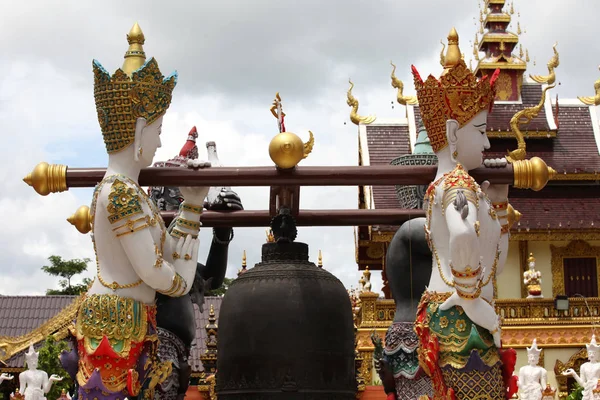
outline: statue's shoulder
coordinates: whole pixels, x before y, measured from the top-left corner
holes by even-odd
[[[143,190],[134,182],[124,177],[117,176],[107,183],[106,187],[102,190],[103,194],[107,193],[106,197],[102,196],[102,202],[105,206],[108,213],[108,219],[111,224],[131,217],[140,214],[145,214],[143,205],[145,201],[146,196]]]
[[[479,190],[479,186],[477,182],[471,177],[466,169],[459,163],[453,170],[444,177],[443,188],[444,192],[456,189],[463,189],[469,190],[475,193]]]

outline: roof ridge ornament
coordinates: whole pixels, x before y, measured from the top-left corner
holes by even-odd
[[[596,106],[600,105],[600,79],[599,79],[594,82],[595,96],[579,97],[578,95],[578,99],[583,103],[590,106]],[[599,68],[600,71],[600,65],[598,68]]]
[[[418,103],[416,96],[403,96],[404,85],[402,81],[395,76],[396,64],[395,66],[391,60],[390,64],[394,67],[393,68],[391,75],[392,88],[393,87],[397,89],[397,102],[402,105],[409,105],[407,104],[414,105]]]
[[[551,85],[555,82],[556,78],[555,70],[559,65],[559,54],[556,48],[558,42],[555,42],[553,46],[554,55],[552,56],[550,60],[547,64],[549,74],[545,76],[539,75],[529,75],[531,79],[532,79],[538,83],[546,83]]]
[[[350,87],[347,92],[347,104],[351,107],[350,118],[353,123],[357,125],[361,123],[366,125],[370,124],[376,120],[376,116],[360,116],[358,113],[359,103],[357,99],[353,96],[352,91],[354,86],[353,82],[349,78]]]

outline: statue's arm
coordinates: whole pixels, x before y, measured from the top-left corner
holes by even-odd
[[[228,259],[229,244],[233,236],[233,228],[215,228],[213,231],[213,236],[204,271],[204,278],[207,280],[212,278],[210,290],[218,289],[223,283],[226,274]]]
[[[543,391],[546,387],[547,381],[547,372],[545,368],[542,368],[541,379],[541,383],[542,389]]]
[[[509,241],[509,236],[510,236],[507,217],[507,210],[506,209],[502,210],[498,210],[496,213],[501,225],[501,235],[499,243],[499,250],[500,252],[497,267],[497,275],[501,274],[504,268],[508,253]],[[508,200],[506,200],[506,204],[508,204]]]
[[[462,269],[467,265],[474,269],[476,269],[480,261],[480,250],[477,225],[478,221],[475,193],[469,189],[456,188],[445,190],[443,195],[442,206],[445,212],[445,217],[449,233],[449,247],[450,261],[454,267]]]
[[[21,373],[20,373],[18,377],[20,389],[20,393],[23,395],[24,395],[27,385],[27,380],[26,376],[27,376],[25,372]]]
[[[43,372],[43,389],[44,393],[48,393],[51,389],[53,382],[49,380],[48,374],[44,371],[40,371]]]
[[[108,212],[108,219],[114,235],[119,241],[133,268],[142,281],[159,292],[171,296],[181,296],[188,293],[193,281],[195,273],[195,262],[192,268],[178,270],[172,261],[167,261],[163,257],[173,258],[171,254],[160,254],[161,243],[156,243],[149,229],[161,215],[155,215],[136,188],[129,186],[127,192],[128,202],[127,206],[128,212],[126,217],[120,217],[124,213],[114,208],[113,200],[123,189],[114,185],[118,182],[115,181],[107,198],[102,196],[102,204]],[[168,233],[164,232],[165,238]],[[183,258],[184,254],[179,255]]]

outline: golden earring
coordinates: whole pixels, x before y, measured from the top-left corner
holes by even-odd
[[[458,152],[456,151],[454,151],[452,155],[454,159],[457,159],[458,155]]]
[[[143,149],[141,147],[138,149],[138,153],[139,157],[141,157],[143,153]]]

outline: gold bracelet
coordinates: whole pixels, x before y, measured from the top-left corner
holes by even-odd
[[[190,229],[194,229],[199,230],[200,228],[200,222],[191,221],[183,218],[182,217],[178,217],[176,221],[177,225]]]
[[[170,234],[172,237],[179,238],[183,237],[184,239],[187,235],[191,235],[193,239],[197,239],[198,235],[194,235],[192,234],[183,232],[175,228],[173,228]]]
[[[481,271],[481,265],[479,265],[476,269],[472,270],[469,266],[467,266],[464,272],[463,272],[456,270],[450,263],[451,272],[454,277],[462,279],[474,278],[479,276]]]
[[[186,204],[184,201],[181,206],[182,210],[191,212],[197,214],[202,214],[203,208],[203,206],[199,206],[191,204]]]
[[[170,288],[166,290],[162,291],[163,290],[158,290],[159,293],[169,296],[174,297],[178,297],[182,295],[187,288],[187,284],[180,274],[176,272],[176,274],[173,278],[172,284]]]
[[[481,293],[481,288],[479,288],[474,292],[473,293],[463,292],[456,288],[456,293],[457,293],[459,297],[466,299],[475,299],[479,297]]]
[[[149,225],[145,223],[142,225],[127,231],[120,233],[117,234],[116,237],[119,237],[136,232],[146,228],[149,228]]]
[[[501,226],[501,234],[507,234],[509,232],[509,228],[510,229],[508,224],[505,224]]]

